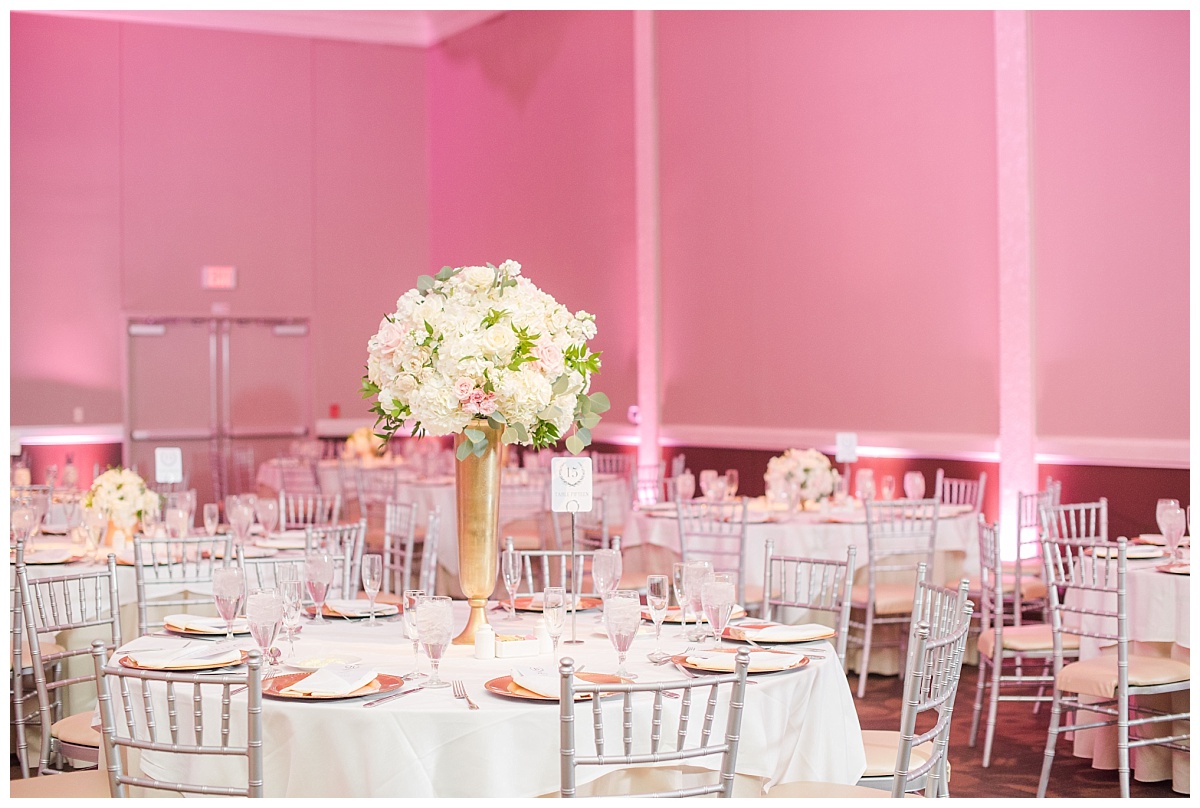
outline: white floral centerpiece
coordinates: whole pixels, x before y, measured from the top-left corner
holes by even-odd
[[[794,487],[799,502],[819,502],[832,496],[836,488],[839,474],[826,455],[814,449],[803,450],[792,448],[768,461],[768,469],[764,477],[766,483],[768,500],[787,501]]]
[[[374,434],[370,427],[359,427],[348,436],[343,446],[343,457],[347,459],[366,459],[380,457],[386,452],[387,443],[386,439]]]
[[[586,344],[596,334],[595,317],[583,310],[573,314],[521,274],[520,264],[509,259],[498,266],[445,267],[435,276],[420,276],[417,287],[398,298],[395,312],[384,317],[376,334],[370,338],[363,397],[376,399],[377,427],[386,439],[408,421],[414,435],[465,435],[458,449],[458,459],[483,454],[487,447],[483,431],[470,429],[473,422],[487,421],[492,428],[504,426],[503,441],[540,448],[550,446],[566,435],[566,448],[576,454],[591,442],[591,431],[610,404],[603,393],[588,394],[592,375],[599,371],[601,357]]]
[[[119,529],[128,530],[142,517],[145,511],[159,508],[158,495],[148,489],[142,477],[130,469],[111,468],[95,478],[89,490],[84,496],[83,505],[88,508],[95,508],[108,515],[108,519]]]

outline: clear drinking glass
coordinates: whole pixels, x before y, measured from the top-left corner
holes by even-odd
[[[178,507],[172,507],[167,509],[166,514],[166,523],[169,536],[173,538],[184,538],[187,534],[187,509]]]
[[[552,640],[552,657],[557,660],[557,647],[565,626],[566,610],[566,595],[564,587],[547,587],[543,594],[543,615],[548,632]]]
[[[108,515],[103,509],[94,506],[86,509],[85,520],[88,541],[87,550],[89,557],[94,559],[98,557],[100,544],[108,525]]]
[[[605,614],[607,634],[618,655],[618,668],[615,675],[622,678],[635,679],[636,675],[627,671],[625,665],[627,654],[641,624],[641,608],[640,593],[635,590],[615,590],[610,595]]]
[[[713,484],[716,480],[718,475],[715,469],[705,469],[700,472],[699,483],[702,495],[706,499],[712,500],[711,493],[713,488]]]
[[[598,549],[593,552],[592,575],[595,588],[602,600],[602,612],[597,618],[597,622],[603,622],[603,612],[608,594],[616,590],[622,574],[622,567],[620,551],[613,549]]]
[[[873,471],[872,469],[858,469],[855,475],[855,495],[860,501],[860,502],[875,498],[875,485]]]
[[[231,526],[233,530],[235,546],[243,546],[249,534],[249,530],[254,521],[254,509],[243,500],[234,503],[231,514]]]
[[[893,475],[888,474],[881,477],[880,486],[880,497],[884,500],[890,500],[894,498],[896,481]]]
[[[1186,529],[1186,512],[1180,507],[1167,507],[1162,510],[1159,522],[1170,558],[1171,564],[1180,561],[1179,546]]]
[[[904,476],[903,481],[903,489],[906,498],[913,499],[920,499],[924,497],[925,491],[925,479],[923,473],[919,471],[907,471]]]
[[[206,534],[211,537],[216,534],[220,520],[219,503],[206,503],[203,508],[203,518]]]
[[[687,620],[689,604],[686,595],[685,580],[686,562],[681,561],[672,563],[672,585],[677,603],[680,610],[680,618],[681,630],[677,636],[681,638],[687,638]]]
[[[245,588],[245,578],[241,568],[234,566],[219,567],[213,571],[213,585],[214,601],[219,615],[226,621],[227,629],[227,640],[232,641],[234,637],[233,627],[235,619],[246,593]]]
[[[406,633],[412,642],[414,654],[414,670],[402,678],[408,680],[423,678],[428,675],[419,671],[419,635],[416,617],[418,604],[427,597],[426,591],[419,589],[412,589],[404,591],[403,616]]]
[[[1164,527],[1163,515],[1166,510],[1170,508],[1179,508],[1179,500],[1162,498],[1158,500],[1156,506],[1156,522],[1160,532],[1165,539],[1166,535],[1166,531]]]
[[[162,514],[160,501],[158,496],[154,496],[150,498],[150,504],[142,509],[140,518],[143,535],[152,537],[159,535],[159,528]]]
[[[363,587],[368,596],[371,611],[368,625],[372,628],[383,624],[376,622],[375,613],[375,600],[381,587],[383,570],[383,559],[382,554],[363,554],[361,564],[361,576]]]
[[[714,573],[705,577],[701,585],[703,610],[713,629],[717,647],[722,646],[722,635],[729,621],[736,596],[736,592],[732,574],[726,573]]]
[[[521,555],[513,547],[509,546],[502,550],[500,560],[504,585],[508,595],[508,621],[514,621],[518,619],[515,609],[515,595],[520,583],[522,575]]]
[[[739,483],[739,474],[737,469],[731,468],[726,471],[724,476],[725,484],[725,498],[732,499],[736,496]]]
[[[676,491],[677,495],[680,500],[690,500],[694,497],[696,484],[695,476],[689,471],[685,470],[684,472],[676,476]]]
[[[187,509],[188,513],[187,522],[189,529],[195,524],[195,513],[197,505],[197,495],[195,489],[190,489],[181,493],[181,498],[183,506]]]
[[[264,534],[269,536],[274,530],[278,522],[278,501],[270,498],[259,499],[256,506],[257,517],[263,528]]]
[[[690,609],[696,620],[696,629],[688,638],[697,641],[702,641],[707,634],[703,626],[702,584],[705,577],[714,571],[710,561],[688,561],[684,574],[685,596],[688,601]]]
[[[246,601],[246,616],[251,635],[262,654],[264,661],[271,658],[270,652],[282,623],[284,610],[283,599],[273,590],[258,590],[249,595]],[[263,679],[270,678],[271,668],[269,664],[263,674]]]
[[[301,619],[303,604],[303,583],[296,579],[286,579],[279,582],[281,599],[283,608],[283,628],[289,643],[289,658],[295,659],[294,642],[295,637],[301,628]]]
[[[306,557],[304,565],[305,582],[310,598],[315,602],[315,615],[314,622],[320,624],[327,623],[323,615],[325,601],[334,576],[334,566],[332,557],[324,553],[316,553]]]
[[[671,586],[670,579],[665,575],[654,574],[646,577],[647,594],[646,601],[648,610],[655,628],[655,650],[647,657],[653,662],[660,662],[668,656],[661,651],[660,644],[661,627],[669,606]]]
[[[31,507],[22,506],[13,508],[10,512],[10,523],[14,544],[22,541],[25,545],[25,552],[30,552],[30,542],[35,520],[35,510]]]
[[[437,688],[446,687],[450,684],[439,677],[440,660],[451,639],[453,623],[451,598],[447,596],[431,596],[419,602],[416,609],[417,630],[420,637],[420,641],[431,661],[432,667],[432,675],[426,684],[426,688]]]

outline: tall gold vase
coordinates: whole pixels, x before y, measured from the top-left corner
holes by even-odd
[[[470,614],[465,628],[452,642],[457,645],[474,644],[476,629],[487,623],[485,607],[496,583],[498,570],[498,525],[503,446],[501,442],[504,426],[494,430],[486,421],[473,421],[468,428],[482,430],[488,438],[488,448],[481,458],[471,454],[464,460],[456,462],[456,495],[459,584],[470,605]],[[465,439],[461,433],[456,436],[455,449]]]

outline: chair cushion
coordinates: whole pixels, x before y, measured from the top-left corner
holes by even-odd
[[[511,520],[502,526],[499,533],[502,543],[511,536],[514,548],[519,550],[542,549],[542,537],[538,520],[533,518]]]
[[[10,798],[107,798],[111,797],[107,772],[100,769],[88,770],[10,780]]]
[[[1043,599],[1047,593],[1045,582],[1035,577],[1023,575],[1021,593],[1022,599],[1031,600]],[[1011,594],[1016,591],[1016,576],[1012,574],[1004,574],[1001,578],[1002,593]],[[969,582],[969,592],[976,593],[980,592],[981,582],[980,577],[970,577]]]
[[[912,609],[915,590],[913,584],[899,583],[876,583],[875,615],[894,615],[910,613]],[[865,583],[852,587],[852,604],[856,606],[865,606],[868,600],[869,590]]]
[[[890,798],[890,791],[863,786],[814,781],[799,781],[779,784],[771,788],[764,796],[770,798]],[[922,798],[921,794],[907,793],[905,798]]]
[[[1058,676],[1056,685],[1060,690],[1104,698],[1112,698],[1116,695],[1118,683],[1117,655],[1110,654],[1064,665]],[[1176,659],[1131,655],[1128,658],[1128,679],[1130,686],[1154,686],[1188,681],[1190,677],[1190,664]]]
[[[66,649],[62,646],[54,642],[42,639],[40,642],[39,648],[40,652],[43,657],[63,653]],[[32,671],[32,654],[27,640],[22,639],[21,658],[22,671]]]
[[[895,772],[896,756],[901,736],[898,731],[886,730],[862,730],[861,734],[866,755],[866,770],[862,777],[873,777],[890,776]],[[930,759],[934,752],[933,742],[927,742],[913,747],[910,760],[910,769],[914,769]]]
[[[55,722],[51,727],[51,736],[63,742],[79,746],[99,747],[101,740],[101,734],[91,726],[93,713],[89,711],[74,714]]]
[[[1049,624],[1036,623],[1017,626],[1006,626],[1003,630],[1003,645],[1006,650],[1019,651],[1052,651],[1053,647],[1052,631]],[[995,629],[988,629],[980,634],[978,640],[978,652],[993,659],[995,640]],[[1079,636],[1063,633],[1062,638],[1064,650],[1077,650],[1079,646]]]

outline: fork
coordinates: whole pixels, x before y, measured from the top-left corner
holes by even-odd
[[[453,694],[456,699],[465,699],[470,709],[475,710],[480,709],[467,694],[462,680],[451,680]]]

